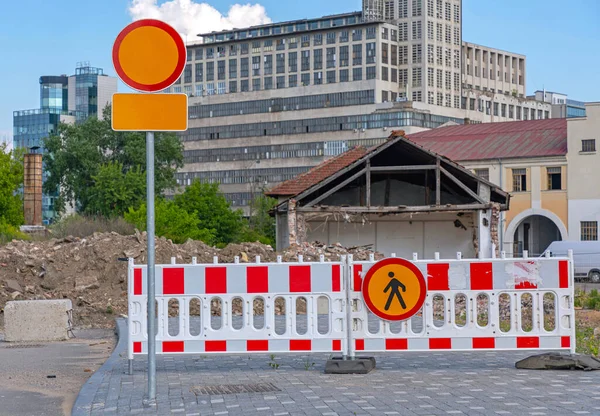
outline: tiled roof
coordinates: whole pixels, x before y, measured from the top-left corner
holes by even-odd
[[[567,154],[567,119],[546,119],[542,120],[473,124],[444,127],[425,131],[409,135],[407,138],[415,143],[455,161],[466,161],[502,158],[539,157],[548,156],[563,156]]]
[[[295,178],[282,183],[270,190],[266,194],[272,196],[285,196],[296,195],[336,173],[359,159],[369,152],[366,147],[359,146],[351,149],[333,158],[327,160]]]

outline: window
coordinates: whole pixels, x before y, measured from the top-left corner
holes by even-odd
[[[241,58],[240,63],[240,77],[243,78],[248,78],[249,76],[249,59],[247,58]]]
[[[288,53],[288,58],[289,72],[297,72],[297,52],[292,52]]]
[[[243,92],[248,92],[249,90],[249,82],[246,78],[246,80],[241,80],[240,85],[240,91]]]
[[[434,76],[434,68],[432,68],[428,67],[427,70],[428,74],[427,78],[428,78],[427,82],[429,87],[434,87],[434,81],[435,83]]]
[[[422,0],[413,0],[412,9],[412,16],[414,17],[418,17],[422,15]]]
[[[276,40],[276,50],[285,50],[285,47],[286,39],[280,39]]]
[[[327,33],[327,44],[335,44],[336,42],[336,32],[331,32]]]
[[[460,74],[458,73],[454,73],[454,90],[456,91],[460,91]]]
[[[264,75],[271,75],[273,72],[273,56],[271,55],[267,55],[265,56],[264,57]]]
[[[319,72],[314,72],[314,85],[319,85],[323,83],[323,74],[320,70]]]
[[[327,68],[335,68],[336,66],[336,49],[335,47],[333,48],[327,48],[326,53],[326,62]]]
[[[215,90],[214,83],[206,83],[207,87],[206,89],[207,95],[213,95],[215,94]]]
[[[206,72],[207,70],[206,79],[208,81],[213,81],[214,79],[214,62],[207,62],[206,65]]]
[[[214,57],[214,48],[207,48],[206,51],[206,58],[209,59],[213,59]]]
[[[253,91],[259,91],[261,86],[261,79],[259,78],[254,78],[252,81],[252,87]]]
[[[376,61],[376,46],[375,42],[371,43],[367,43],[366,46],[366,57],[367,55],[366,62],[368,64],[375,63]]]
[[[327,71],[326,75],[327,79],[327,83],[335,83],[336,81],[336,71],[334,70],[330,70],[332,71]]]
[[[498,116],[499,114],[499,103],[493,103],[493,114],[494,116]]]
[[[186,65],[184,71],[184,83],[192,83],[192,65],[190,64],[188,65]]]
[[[304,35],[302,36],[301,37],[301,47],[309,47],[310,45],[310,36],[308,35]]]
[[[236,93],[237,91],[237,81],[230,81],[229,84],[229,93]]]
[[[373,27],[368,27],[366,30],[366,39],[375,39],[376,37],[377,29],[374,25]]]
[[[322,34],[315,34],[313,40],[313,45],[316,46],[322,45],[323,41],[322,38]]]
[[[381,56],[382,54],[381,62],[384,64],[388,64],[389,61],[388,56],[388,44],[386,43],[382,43],[381,46]]]
[[[358,41],[362,40],[362,29],[354,29],[352,32],[352,40],[354,41]]]
[[[436,39],[438,42],[442,42],[443,40],[443,26],[441,23],[437,23],[436,26]]]
[[[437,69],[436,72],[437,78],[437,82],[436,84],[437,88],[443,88],[443,70],[439,69]]]
[[[596,152],[596,146],[595,139],[586,139],[582,140],[582,152]]]
[[[427,44],[427,63],[430,64],[434,64],[434,45]]]
[[[341,32],[340,33],[340,37],[339,39],[340,43],[344,43],[349,41],[349,32],[347,31],[343,31]]]
[[[460,6],[458,5],[454,5],[453,8],[454,11],[453,16],[454,23],[460,23]]]
[[[516,118],[517,120],[521,120],[521,113],[522,107],[520,106],[516,106]]]
[[[481,178],[487,181],[489,181],[489,169],[487,168],[483,168],[479,169],[475,169],[475,174]]]
[[[276,88],[279,89],[285,88],[285,76],[277,76],[276,79]]]
[[[260,74],[260,56],[253,56],[252,59],[252,72],[253,76],[259,76]]]
[[[469,109],[471,110],[475,110],[475,102],[476,102],[474,98],[470,98],[469,101]]]
[[[450,21],[451,21],[451,4],[448,2],[446,2],[445,5],[445,20]]]
[[[454,50],[453,53],[453,67],[457,69],[460,69],[460,51],[458,50]]]
[[[382,26],[381,39],[386,40],[388,40],[389,34],[389,30],[387,28],[383,27]]]
[[[195,88],[195,95],[200,97],[201,96],[203,95],[203,85],[201,84],[196,84]]]
[[[202,82],[203,80],[203,63],[196,63],[195,66],[195,81],[198,82]]]
[[[353,68],[353,81],[358,81],[362,80],[362,68],[358,67],[359,68]]]
[[[195,59],[198,60],[202,60],[203,58],[203,49],[200,48],[195,50]]]
[[[581,241],[598,241],[598,221],[581,221]]]
[[[513,185],[513,192],[523,192],[527,191],[526,169],[512,169]]]
[[[562,189],[562,180],[561,167],[548,167],[547,169],[548,181],[548,185],[547,190],[558,190]]]
[[[286,54],[282,53],[276,55],[276,72],[277,74],[281,74],[285,73],[285,55]]]
[[[349,80],[349,73],[348,69],[343,69],[339,71],[339,78],[340,82],[348,82]]]
[[[388,67],[382,66],[381,69],[381,79],[384,81],[389,81],[389,72]]]
[[[349,65],[349,47],[347,46],[342,46],[339,51],[340,55],[340,67],[345,67]]]
[[[252,43],[252,53],[260,53],[261,49],[261,43],[260,41],[256,41]]]
[[[443,64],[443,47],[441,46],[436,46],[436,64],[440,66],[444,65]]]
[[[412,47],[412,63],[414,64],[418,64],[422,63],[422,45],[420,44],[413,44]]]
[[[408,46],[404,45],[406,46],[399,46],[399,65],[404,65],[408,64]]]
[[[301,75],[301,82],[302,86],[306,86],[310,85],[310,73],[305,73]]]
[[[460,46],[461,42],[460,41],[460,28],[456,27],[454,29],[454,45],[459,46]]]
[[[428,91],[428,104],[433,105],[434,103],[435,95],[433,91]]]
[[[230,59],[229,62],[229,78],[232,79],[236,79],[237,77],[237,60],[235,59]]]
[[[398,81],[401,87],[401,88],[405,88],[407,86],[408,82],[408,70],[406,69],[401,69],[397,72],[399,73],[399,81]]]
[[[225,94],[226,92],[226,83],[224,82],[218,82],[217,87],[217,94]]]
[[[422,22],[420,21],[413,21],[412,24],[412,40],[420,40],[422,37]]]
[[[399,41],[402,42],[408,41],[408,22],[402,22],[404,23],[399,23],[398,27],[399,29]]]
[[[391,82],[397,83],[398,81],[398,70],[395,68],[391,68]]]
[[[230,45],[229,52],[229,56],[237,56],[239,48],[239,45]]]
[[[264,46],[264,50],[265,52],[274,50],[273,49],[273,41],[271,40],[265,40],[263,46]]]
[[[352,64],[356,66],[357,65],[362,65],[362,44],[356,44],[352,46],[353,50],[353,60]]]
[[[218,74],[218,80],[224,80],[226,76],[225,71],[226,62],[223,59],[222,61],[218,61],[218,68],[217,66]]]
[[[391,46],[391,54],[390,52],[391,58],[391,65],[392,65],[396,66],[398,63],[398,49],[397,45],[393,44]],[[340,50],[340,55],[342,52],[340,48]]]
[[[427,0],[427,16],[430,17],[434,17],[434,0]]]
[[[501,115],[502,117],[506,117],[506,113],[507,105],[505,104],[501,104]]]
[[[430,21],[427,21],[427,39],[430,40],[434,40],[434,23]]]
[[[297,87],[298,83],[298,78],[297,74],[293,74],[288,76],[288,85],[290,88],[295,87]]]
[[[422,91],[413,91],[412,94],[412,101],[421,102],[422,102]]]
[[[301,52],[301,71],[306,71],[310,70],[310,51],[306,50]]]
[[[420,68],[413,68],[412,71],[412,83],[413,87],[420,87],[422,84],[422,69]]]
[[[367,80],[376,78],[376,66],[366,67],[366,78]]]
[[[445,24],[445,41],[447,44],[451,44],[452,42],[452,33],[451,26],[447,24],[446,26]]]
[[[399,18],[407,18],[408,16],[408,0],[400,0],[398,1],[399,5]]]
[[[318,70],[323,68],[323,53],[322,55],[323,50],[321,49],[316,49],[315,51],[314,49],[313,62],[313,68],[314,70]]]

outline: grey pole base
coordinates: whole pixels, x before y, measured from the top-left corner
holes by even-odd
[[[128,373],[129,375],[133,375],[133,359],[129,359],[128,362]]]
[[[355,357],[352,359],[343,359],[343,357],[334,357],[326,362],[325,370],[325,374],[367,374],[376,368],[376,361],[374,357]]]

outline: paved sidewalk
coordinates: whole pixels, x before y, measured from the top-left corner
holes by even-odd
[[[127,358],[123,351],[124,343],[120,343],[113,363],[99,371],[96,385],[84,387],[90,399],[86,405],[79,397],[73,415],[119,415],[123,414],[196,415],[436,415],[458,414],[479,415],[539,415],[600,414],[600,372],[564,371],[527,371],[515,369],[514,362],[529,355],[521,352],[427,353],[376,354],[378,369],[367,375],[325,375],[323,371],[327,356],[322,354],[300,355],[277,355],[274,360],[280,367],[273,369],[270,355],[178,356],[157,356],[157,403],[155,407],[143,407],[143,399],[147,388],[145,356],[136,358],[134,376],[127,375]],[[278,391],[265,392],[221,394],[217,388],[202,390],[201,386],[234,385],[254,385],[259,383],[271,383]]]

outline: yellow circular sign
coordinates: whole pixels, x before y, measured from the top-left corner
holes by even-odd
[[[407,319],[414,315],[423,305],[426,295],[426,282],[420,270],[412,263],[404,259],[396,258],[388,258],[377,263],[368,271],[363,283],[362,290],[363,297],[367,306],[374,314],[382,319],[396,321]]]
[[[124,83],[135,89],[146,92],[156,92],[167,88],[177,80],[183,71],[186,63],[186,48],[181,37],[172,27],[161,21],[150,19],[144,19],[132,23],[120,32],[113,46],[113,62],[118,75]]]

